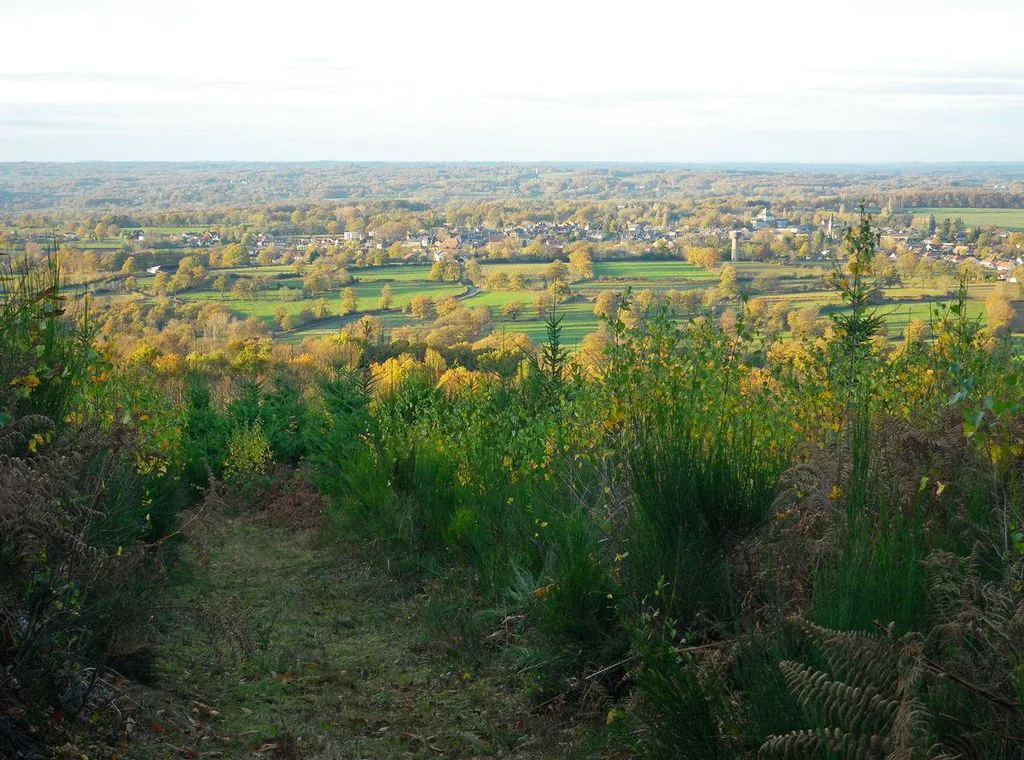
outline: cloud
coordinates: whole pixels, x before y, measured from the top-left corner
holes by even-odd
[[[69,71],[38,71],[17,73],[0,73],[0,82],[27,84],[54,84],[61,85],[110,84],[157,89],[182,89],[242,86],[256,84],[255,80],[232,80],[212,78],[186,77],[173,75],[123,72],[114,73],[104,72]]]

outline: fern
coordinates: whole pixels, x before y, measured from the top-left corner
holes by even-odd
[[[888,630],[882,635],[836,631],[806,623],[806,632],[822,651],[827,670],[791,661],[783,661],[780,666],[787,685],[805,710],[818,712],[827,726],[819,729],[802,730],[769,737],[760,748],[760,757],[804,758],[832,755],[860,760],[887,758],[894,760],[955,757],[930,741],[932,717],[920,697],[920,683],[925,669],[922,660],[923,638],[915,632],[896,638]]]

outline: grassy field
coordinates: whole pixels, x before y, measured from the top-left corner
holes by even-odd
[[[599,327],[599,320],[593,313],[592,299],[602,290],[657,291],[705,289],[717,286],[719,274],[681,261],[612,261],[595,263],[595,275],[605,278],[576,283],[573,287],[584,299],[564,306],[563,341],[569,348],[577,346],[582,338]],[[381,316],[387,328],[416,323],[401,311],[416,295],[424,295],[435,300],[464,293],[463,284],[430,282],[428,264],[367,267],[351,271],[358,281],[352,286],[357,296],[359,313],[376,311],[382,287],[388,283],[393,290],[392,311]],[[237,267],[215,271],[272,277],[260,300],[240,300],[208,288],[179,294],[177,298],[193,301],[222,301],[238,318],[256,317],[269,322],[280,305],[293,316],[316,305],[320,297],[299,298],[302,282],[289,265],[266,267]],[[765,276],[774,279],[773,292],[750,294],[764,298],[771,304],[784,302],[794,309],[815,305],[825,314],[841,311],[844,305],[837,293],[823,288],[820,278],[824,271],[820,265],[783,265],[765,262],[737,262],[737,269],[747,288],[754,278]],[[486,306],[491,310],[494,331],[523,332],[538,344],[545,339],[545,324],[533,306],[534,290],[482,291],[462,301],[466,307]],[[888,321],[890,337],[897,339],[911,319],[929,320],[936,302],[951,299],[949,292],[935,286],[916,286],[885,289],[886,302],[878,307]],[[337,317],[280,337],[293,343],[308,337],[336,332],[345,323],[358,317],[358,313],[348,317]],[[485,271],[518,271],[534,276],[548,265],[544,263],[520,264],[484,264]],[[971,288],[970,316],[980,315],[991,286],[979,285]],[[514,321],[500,314],[501,306],[516,300],[523,304],[521,316]],[[341,294],[336,290],[325,296],[332,314],[340,312]],[[152,276],[136,275],[140,287],[151,283]],[[115,300],[131,296],[114,295]]]
[[[272,265],[270,266],[244,266],[220,268],[214,268],[209,271],[211,275],[216,276],[220,274],[234,274],[254,277],[259,276],[290,274],[295,274],[294,268],[290,265]]]
[[[313,308],[319,300],[319,296],[294,300],[281,300],[274,297],[273,292],[266,293],[262,299],[242,300],[223,295],[217,291],[208,289],[184,292],[177,297],[189,301],[221,301],[239,317],[245,318],[254,316],[263,319],[271,319],[278,307],[283,305],[290,314],[297,314],[307,308]],[[427,284],[412,282],[392,284],[393,297],[392,308],[399,309],[405,306],[417,295],[424,295],[433,299],[437,299],[460,294],[465,290],[464,286],[449,284]],[[360,283],[352,286],[358,298],[358,311],[376,310],[382,287],[381,283]],[[332,313],[339,313],[341,302],[340,293],[336,291],[324,296],[330,307]]]
[[[468,307],[483,305],[491,308],[494,330],[525,333],[536,343],[545,339],[545,322],[537,313],[532,301],[536,291],[522,291],[482,291],[462,302]],[[887,289],[885,302],[877,307],[880,314],[885,316],[891,337],[897,339],[911,319],[929,319],[937,302],[950,300],[949,294],[935,288],[915,287]],[[586,300],[564,305],[563,341],[570,348],[577,346],[584,336],[598,328],[599,320],[593,313],[593,302]],[[762,295],[771,304],[782,301],[795,309],[811,306],[819,307],[823,314],[844,312],[843,302],[836,292],[824,290],[810,290],[805,292],[781,292]],[[613,287],[618,290],[627,284],[632,285],[634,292],[646,289],[663,292],[671,289],[702,288],[713,286],[713,282],[678,284],[662,279],[621,281],[580,283],[576,289],[586,298],[593,298],[599,291]],[[315,335],[335,332],[348,320],[340,318],[289,335],[287,339],[292,341]],[[970,293],[969,313],[973,318],[984,313],[983,301],[991,288],[977,286]],[[501,315],[500,307],[511,301],[523,302],[522,315],[514,321]],[[413,322],[397,310],[384,316],[385,325],[389,328]],[[394,287],[396,294],[395,308],[401,308],[413,292],[424,292],[404,289],[402,301],[397,297],[401,289],[401,285]],[[371,291],[369,301],[361,300],[360,308],[376,308],[376,293]],[[296,313],[312,302],[307,301],[289,305],[289,310]],[[256,307],[270,316],[273,312],[273,305]],[[357,286],[357,291],[375,286]]]
[[[429,281],[430,265],[386,265],[382,266],[357,268],[349,270],[352,276],[361,281],[381,281],[406,282],[420,280]]]
[[[1009,230],[1024,230],[1024,209],[984,209],[962,208],[916,208],[908,210],[915,215],[915,222],[926,221],[929,215],[934,215],[938,223],[947,218],[951,219],[962,218],[966,226],[994,227]]]
[[[167,236],[179,235],[185,232],[205,232],[216,228],[216,225],[208,226],[180,226],[158,227],[142,227],[144,234],[169,235]]]
[[[595,278],[622,278],[640,280],[659,280],[663,279],[686,280],[696,280],[717,279],[718,274],[689,263],[681,261],[603,261],[594,263],[594,270]]]
[[[491,275],[502,272],[509,273],[517,272],[526,276],[537,277],[541,276],[550,264],[550,262],[527,262],[525,263],[481,263],[481,269],[484,275]]]
[[[476,296],[465,302],[467,306],[487,305],[491,307],[494,332],[523,333],[536,343],[542,343],[546,337],[545,321],[531,304],[525,306],[520,317],[515,321],[501,316],[496,303],[483,303]],[[567,347],[577,346],[585,335],[597,329],[598,319],[592,312],[592,304],[583,302],[567,304],[559,307],[558,313],[563,315],[562,339]],[[296,331],[282,337],[289,342],[299,342],[305,338],[321,336],[336,332],[347,323],[359,317],[355,315],[347,317],[336,317]],[[421,323],[396,310],[378,316],[388,329],[409,324],[427,326],[431,323]]]
[[[593,313],[593,305],[587,302],[566,304],[559,307],[556,313],[562,316],[562,326],[561,341],[569,348],[577,346],[584,336],[597,329],[598,319]],[[504,330],[509,333],[524,333],[535,343],[539,345],[546,340],[546,329],[545,320],[539,316],[534,308],[531,306],[524,310],[521,317],[514,321],[495,315],[495,332]]]
[[[480,291],[472,297],[465,299],[464,304],[469,307],[480,305],[486,305],[490,307],[500,307],[509,302],[514,301],[520,301],[528,306],[532,304],[532,300],[536,294],[543,291],[503,291],[499,290],[493,291],[487,290],[485,291]]]

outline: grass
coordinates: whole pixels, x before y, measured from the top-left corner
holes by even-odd
[[[491,310],[495,331],[522,332],[539,345],[545,338],[544,321],[531,303],[536,291],[489,291],[483,290],[462,302],[467,308],[486,304]],[[878,305],[879,312],[885,315],[891,337],[896,340],[912,319],[930,320],[934,304],[948,299],[945,292],[930,287],[887,288],[885,303]],[[582,301],[564,305],[563,340],[569,348],[578,346],[583,337],[598,328],[599,320],[592,312],[593,303]],[[845,313],[841,298],[833,291],[815,290],[802,292],[771,293],[763,296],[769,304],[783,300],[795,309],[816,305],[824,313]],[[398,310],[414,295],[424,291],[417,285],[400,283],[392,286],[395,292],[394,311],[382,317],[387,328],[416,323]],[[631,287],[634,292],[647,289],[662,292],[672,289],[705,288],[711,286],[710,282],[679,284],[658,280],[648,281],[614,282],[614,288]],[[335,332],[350,319],[340,317],[288,336],[289,341]],[[356,289],[361,295],[360,309],[375,309],[378,292],[375,285],[356,285]],[[983,300],[988,291],[980,287],[973,290],[969,304],[969,316],[975,317],[984,313]],[[613,286],[607,282],[586,282],[574,286],[587,298]],[[512,300],[524,303],[522,315],[514,321],[501,315],[499,308]],[[275,302],[255,302],[248,314],[269,318],[276,307]],[[285,304],[290,313],[297,313],[315,301],[308,300]],[[437,288],[446,286],[428,286],[428,294]],[[332,309],[336,307],[336,299],[331,299]]]
[[[218,225],[196,225],[191,226],[176,226],[154,227],[143,227],[144,234],[179,235],[185,232],[205,232],[218,227]]]
[[[223,302],[234,313],[242,318],[255,316],[264,319],[272,318],[278,306],[284,306],[290,314],[297,314],[307,308],[313,308],[319,300],[319,296],[290,301],[274,299],[272,291],[259,300],[238,300],[214,290],[200,290],[183,292],[178,297],[190,301],[214,301]],[[393,296],[392,308],[399,309],[406,305],[417,295],[424,295],[434,299],[457,295],[465,291],[462,285],[408,282],[392,284]],[[376,309],[382,286],[378,283],[360,283],[352,286],[358,298],[358,310],[363,312]],[[339,313],[342,298],[338,290],[323,296],[330,306],[332,313]]]
[[[550,262],[497,263],[485,263],[481,263],[481,270],[485,276],[503,272],[510,273],[517,272],[526,276],[541,276],[550,264]]]
[[[717,281],[707,279],[695,282],[679,282],[668,280],[622,279],[618,280],[594,280],[574,284],[573,288],[588,297],[593,297],[602,291],[609,290],[621,292],[628,288],[635,292],[643,290],[650,290],[660,292],[675,290],[705,289],[714,286]]]
[[[570,348],[577,346],[584,336],[598,328],[598,318],[592,314],[592,303],[570,303],[559,308],[559,313],[564,314],[562,339],[565,345]],[[544,341],[546,336],[545,322],[529,302],[520,317],[515,321],[501,316],[496,303],[485,303],[492,307],[494,332],[523,333],[538,345]],[[299,342],[306,338],[332,334],[354,318],[350,316],[333,318],[290,334],[285,339],[289,342]],[[380,316],[387,329],[410,324],[431,324],[418,322],[399,312],[394,310]],[[480,294],[464,301],[466,306],[481,305]],[[505,295],[523,297],[523,293],[504,292]],[[499,298],[504,294],[500,292],[493,295]],[[517,300],[509,296],[508,300]]]
[[[185,550],[184,571],[170,593],[163,622],[160,701],[168,712],[159,732],[150,732],[145,742],[132,748],[132,758],[173,758],[215,744],[222,756],[241,757],[262,750],[267,756],[397,758],[508,756],[543,759],[563,756],[572,733],[554,734],[547,718],[534,716],[513,675],[500,659],[476,646],[473,622],[451,618],[452,602],[443,584],[395,576],[381,554],[345,544],[324,548],[313,533],[271,528],[252,513],[211,526]],[[175,707],[181,702],[202,707],[192,710],[193,721],[174,722]],[[296,754],[273,753],[286,734],[296,741]]]
[[[243,266],[220,268],[214,268],[210,270],[210,274],[214,276],[221,274],[236,274],[250,276],[260,276],[288,274],[294,275],[295,271],[292,265],[282,264],[283,265],[260,266]]]
[[[598,326],[598,318],[592,313],[593,305],[589,303],[570,303],[559,306],[557,313],[563,317],[561,338],[564,345],[570,348],[577,346],[584,336],[596,330]],[[499,332],[503,330],[510,333],[524,333],[535,343],[539,345],[545,341],[547,333],[544,319],[531,306],[525,310],[520,318],[514,321],[498,316],[495,320],[495,331]]]
[[[989,209],[961,208],[915,208],[907,210],[915,215],[915,222],[925,222],[929,215],[934,215],[940,225],[945,218],[953,220],[960,217],[967,226],[994,227],[1009,230],[1024,230],[1024,209],[1011,209],[1007,208]]]
[[[464,300],[464,304],[469,307],[483,305],[498,308],[509,302],[518,301],[524,303],[524,308],[529,308],[535,295],[542,291],[525,290],[521,291],[503,290],[481,290],[476,294]]]
[[[594,270],[595,278],[624,278],[646,280],[672,279],[681,280],[694,280],[717,279],[718,274],[698,266],[682,261],[603,261],[594,263]]]
[[[413,265],[391,265],[357,268],[349,270],[353,277],[363,282],[370,281],[381,281],[404,282],[420,280],[429,281],[430,265],[415,264]]]

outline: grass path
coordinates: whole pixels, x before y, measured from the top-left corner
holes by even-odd
[[[188,547],[164,616],[160,643],[160,690],[172,700],[166,727],[158,724],[126,757],[155,758],[210,757],[353,758],[566,758],[573,731],[550,716],[534,715],[513,675],[494,650],[461,645],[449,602],[438,604],[438,583],[395,579],[386,561],[363,547],[320,545],[314,531],[294,531],[270,526],[257,515],[220,519],[202,534],[201,545]]]

